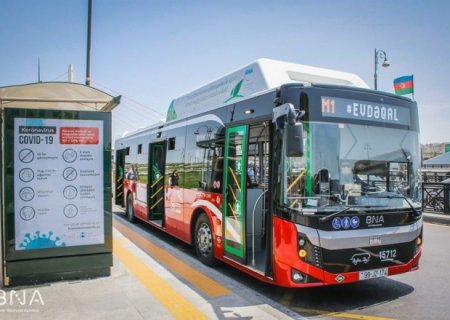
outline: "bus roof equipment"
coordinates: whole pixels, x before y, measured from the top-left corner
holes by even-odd
[[[277,88],[284,84],[296,82],[306,84],[317,83],[350,86],[364,88],[369,88],[367,84],[357,75],[350,73],[275,60],[267,59],[259,59],[254,62],[224,76],[193,91],[171,101],[167,115],[167,121],[183,118],[210,109],[212,105],[214,109],[226,104],[248,98],[265,91]]]

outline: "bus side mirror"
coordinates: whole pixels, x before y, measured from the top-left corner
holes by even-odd
[[[276,124],[276,129],[284,128],[286,124],[287,123],[291,125],[294,125],[297,117],[296,112],[293,105],[289,103],[286,103],[281,105],[274,108],[273,109],[273,113],[272,122]]]
[[[287,157],[301,157],[304,155],[303,140],[303,123],[296,123],[294,124],[286,126],[286,137],[285,141],[286,145],[286,153]]]

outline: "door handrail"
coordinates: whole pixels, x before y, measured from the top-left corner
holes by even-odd
[[[254,267],[255,263],[255,215],[256,207],[259,201],[265,194],[268,190],[268,189],[264,191],[261,193],[255,202],[252,213],[252,264]]]

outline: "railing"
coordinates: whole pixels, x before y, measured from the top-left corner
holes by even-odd
[[[450,178],[450,174],[446,173],[445,174],[433,172],[426,172],[422,173],[422,181],[426,183],[439,183],[442,181]]]
[[[439,183],[423,182],[422,185],[422,207],[424,211],[431,211],[446,214],[450,214],[450,205],[449,200],[450,184],[446,183]]]

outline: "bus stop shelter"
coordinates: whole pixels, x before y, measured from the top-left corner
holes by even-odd
[[[42,82],[30,84],[4,87],[0,87],[0,120],[1,124],[0,139],[0,189],[2,280],[4,287],[47,281],[109,275],[112,263],[111,176],[111,112],[120,102],[120,96],[114,97],[102,91],[82,84],[62,82]]]

